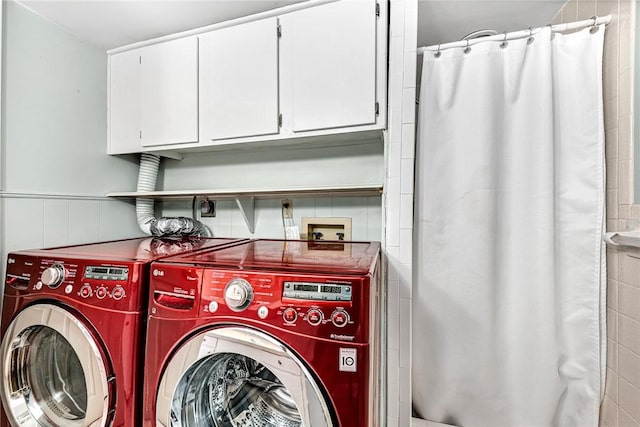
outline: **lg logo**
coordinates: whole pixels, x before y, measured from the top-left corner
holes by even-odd
[[[159,269],[154,269],[152,273],[154,277],[159,277],[157,276],[163,277],[164,275],[164,271],[158,270]]]

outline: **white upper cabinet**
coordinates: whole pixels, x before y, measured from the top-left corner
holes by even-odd
[[[200,140],[205,141],[275,134],[279,132],[278,117],[279,113],[278,90],[278,22],[276,17],[212,31],[199,36],[200,124]]]
[[[280,139],[282,143],[306,140],[321,143],[333,139],[342,141],[380,139],[380,131],[386,127],[387,41],[388,3],[371,0],[341,0],[327,3],[308,2],[225,23],[217,24],[110,52],[110,103],[109,107],[110,129],[109,154],[149,151],[222,149],[233,144],[259,144]]]
[[[376,3],[372,1],[350,1],[330,3],[280,16],[280,23],[282,27],[281,78],[283,84],[289,91],[290,102],[291,128],[295,132],[372,124],[376,123]]]
[[[109,118],[109,139],[108,154],[117,154],[141,151],[140,132],[140,50],[133,50],[110,56],[109,61],[109,83],[110,87],[108,112]]]
[[[141,53],[141,142],[142,146],[166,145],[180,143],[198,142],[198,41],[196,37],[188,37],[154,45],[140,49]]]

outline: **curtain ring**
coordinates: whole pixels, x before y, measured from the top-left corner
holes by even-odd
[[[592,16],[591,19],[593,19],[593,24],[590,29],[590,33],[592,34],[596,33],[599,29],[599,28],[597,25],[597,16]]]
[[[470,42],[468,38],[466,41],[466,46],[463,52],[466,54],[468,54],[471,50],[471,48],[469,44]]]
[[[507,33],[505,30],[503,40],[499,46],[504,49],[505,48],[508,46],[507,37]]]
[[[441,49],[440,51],[441,44],[438,44],[438,48],[436,52],[434,53],[434,57],[437,58],[439,58],[441,55]]]
[[[532,44],[534,42],[533,31],[532,27],[530,26],[528,27],[529,33],[527,40],[527,44]]]

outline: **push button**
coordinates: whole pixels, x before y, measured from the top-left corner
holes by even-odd
[[[125,295],[125,291],[123,287],[119,285],[117,285],[112,291],[111,295],[114,300],[118,300],[122,299]]]
[[[96,289],[96,295],[98,299],[103,299],[108,295],[108,291],[106,287],[102,286],[101,286]]]
[[[79,292],[79,295],[84,298],[87,298],[92,296],[93,292],[90,286],[86,284],[82,286]]]
[[[309,324],[313,326],[317,326],[318,325],[322,322],[323,318],[323,314],[321,310],[317,309],[310,309],[307,313],[306,317]]]
[[[331,319],[333,324],[337,327],[343,327],[350,321],[349,316],[347,312],[343,310],[337,310],[332,313]]]
[[[288,308],[283,311],[283,317],[284,321],[288,323],[292,323],[296,321],[297,319],[297,313],[295,309],[291,307]]]

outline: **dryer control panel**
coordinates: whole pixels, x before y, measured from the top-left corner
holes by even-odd
[[[145,301],[140,297],[145,293],[141,288],[140,278],[142,267],[135,263],[107,263],[95,260],[86,261],[12,254],[8,257],[5,293],[9,292],[16,295],[48,295],[54,298],[63,297],[83,302],[87,304],[117,310],[133,311],[138,310]]]

